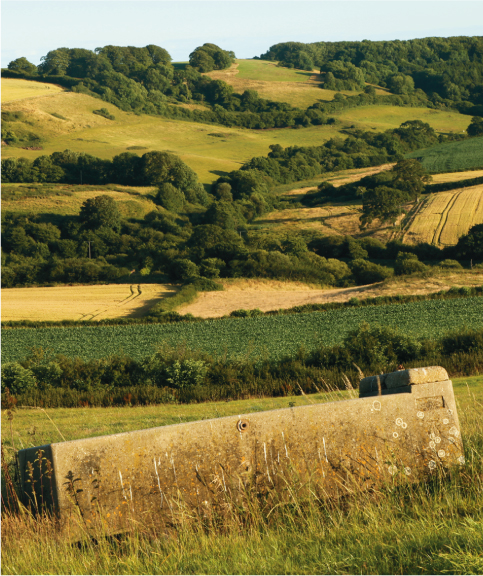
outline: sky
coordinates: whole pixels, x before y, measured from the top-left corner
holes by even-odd
[[[106,45],[135,46],[158,45],[168,50],[174,61],[187,61],[190,53],[198,46],[206,42],[214,43],[226,50],[233,50],[238,58],[251,58],[265,52],[274,44],[287,41],[309,42],[347,40],[401,40],[431,36],[483,35],[483,1],[395,0],[284,1],[228,0],[208,1],[109,0],[1,0],[1,66],[6,67],[10,61],[23,56],[36,65],[48,51],[61,47],[94,49]]]

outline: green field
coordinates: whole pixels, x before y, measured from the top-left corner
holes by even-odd
[[[458,113],[392,106],[370,106],[342,111],[336,115],[339,122],[333,125],[313,126],[298,130],[288,128],[268,130],[249,130],[197,123],[169,120],[158,116],[138,115],[131,112],[124,112],[105,101],[101,103],[115,117],[114,122],[92,112],[100,107],[101,101],[87,95],[67,92],[57,94],[6,103],[1,108],[6,111],[22,111],[28,123],[19,121],[4,123],[17,133],[34,132],[42,139],[40,150],[27,150],[13,146],[2,146],[2,157],[25,157],[32,160],[39,156],[67,149],[90,154],[102,158],[111,158],[116,155],[130,150],[134,146],[141,147],[137,153],[142,154],[151,150],[166,150],[179,155],[183,161],[196,171],[202,183],[208,184],[216,180],[220,175],[237,169],[252,157],[267,155],[271,144],[279,144],[283,147],[294,146],[317,146],[335,136],[346,137],[341,131],[352,125],[362,128],[380,131],[397,127],[406,120],[422,119],[441,132],[465,130],[471,119]],[[9,89],[10,79],[2,78],[2,90]],[[269,83],[273,90],[280,90],[281,82]],[[285,98],[283,89],[279,97]],[[321,90],[312,86],[309,90]],[[61,115],[63,119],[52,114]]]
[[[302,345],[309,351],[319,344],[332,345],[341,342],[347,332],[358,327],[362,322],[377,323],[398,328],[402,333],[419,337],[440,338],[445,332],[465,327],[483,327],[483,298],[475,297],[440,301],[427,301],[403,304],[397,304],[258,318],[209,320],[201,322],[173,324],[64,328],[14,329],[2,330],[2,363],[23,359],[32,347],[39,346],[50,349],[55,353],[86,360],[124,353],[138,360],[151,354],[164,342],[174,346],[184,344],[189,348],[203,351],[215,356],[243,357],[262,354],[274,360],[295,354]]]
[[[315,72],[292,69],[282,67],[278,67],[276,62],[272,62],[260,60],[237,60],[238,68],[238,77],[253,80],[272,82],[307,82]]]
[[[2,199],[2,211],[7,212],[41,214],[48,214],[49,218],[56,215],[78,215],[82,204],[88,199],[104,194],[111,196],[116,202],[118,208],[123,218],[142,218],[148,213],[159,208],[148,195],[155,193],[155,187],[130,187],[118,185],[97,186],[93,185],[77,185],[33,183],[8,183],[1,186]]]
[[[468,170],[474,170],[483,168],[483,137],[477,137],[461,141],[438,145],[427,149],[419,150],[407,155],[408,158],[415,158],[419,160],[427,171],[431,173],[437,173],[452,172]]]

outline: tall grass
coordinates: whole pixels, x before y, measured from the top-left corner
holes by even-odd
[[[326,498],[315,490],[315,486],[305,486],[303,497],[298,494],[297,478],[287,485],[284,496],[269,491],[261,494],[250,488],[236,506],[228,493],[221,490],[210,513],[183,510],[169,528],[159,529],[137,523],[132,523],[132,531],[121,536],[110,537],[101,531],[92,535],[84,533],[80,543],[69,543],[56,529],[54,520],[46,515],[36,517],[26,510],[14,509],[4,505],[2,539],[2,570],[10,574],[193,574],[284,574],[288,573],[371,574],[459,574],[483,572],[483,421],[475,398],[465,392],[458,406],[465,449],[466,465],[458,470],[440,471],[425,482],[386,485],[377,490],[350,495],[338,500]]]

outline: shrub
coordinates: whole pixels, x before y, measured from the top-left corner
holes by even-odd
[[[417,255],[411,253],[405,252],[399,252],[395,261],[394,271],[396,275],[407,275],[417,273],[421,273],[426,272],[427,268],[425,264],[419,261]]]
[[[1,382],[2,391],[8,388],[11,394],[16,395],[26,392],[36,387],[36,380],[33,372],[17,363],[7,363],[2,367]]]
[[[111,120],[115,120],[115,116],[109,113],[109,112],[106,108],[102,108],[98,110],[93,110],[93,113],[97,115],[99,115],[107,119]]]
[[[208,368],[202,360],[185,359],[187,360],[176,361],[170,366],[166,367],[166,381],[169,386],[178,389],[182,389],[194,386],[199,385],[204,381]]]
[[[393,273],[391,269],[362,259],[356,259],[351,262],[350,265],[351,270],[357,284],[369,284],[382,281],[391,276]]]
[[[419,342],[410,337],[401,334],[396,330],[389,327],[377,325],[370,326],[368,323],[364,322],[356,329],[348,333],[343,342],[343,346],[349,353],[354,362],[367,366],[373,366],[384,367],[391,363],[406,362],[417,358],[419,354],[421,346]]]
[[[459,269],[463,268],[461,264],[458,261],[450,259],[445,259],[439,263],[439,266],[443,268],[452,269]]]

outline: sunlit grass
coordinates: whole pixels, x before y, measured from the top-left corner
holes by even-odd
[[[466,464],[462,469],[421,483],[398,486],[388,485],[372,492],[362,493],[337,501],[326,499],[310,491],[304,498],[294,495],[283,503],[273,494],[262,500],[254,492],[236,508],[228,507],[229,512],[207,518],[196,513],[186,514],[169,529],[160,532],[138,523],[133,526],[133,531],[118,538],[107,538],[100,532],[95,539],[86,538],[81,545],[72,544],[58,533],[51,519],[4,512],[2,536],[2,571],[11,574],[235,574],[408,574],[475,574],[483,572],[483,511],[481,505],[483,494],[483,421],[481,417],[483,394],[483,378],[457,379],[454,386],[465,449]],[[81,420],[93,422],[92,415],[110,417],[111,409],[48,411],[65,438],[95,435],[81,427]],[[264,399],[202,405],[207,416],[243,413],[245,408],[272,408]],[[120,431],[150,426],[134,408],[116,409]],[[37,424],[46,430],[45,441],[57,440],[54,427],[39,410]],[[188,417],[187,407],[169,407],[171,418],[178,416]],[[318,397],[279,398],[280,402],[306,403]],[[34,421],[27,422],[21,411],[16,411],[12,422],[14,436],[17,417],[32,428]],[[9,436],[9,426],[2,418],[2,437]],[[78,417],[60,420],[59,415],[69,413]],[[157,423],[174,423],[160,417]]]

